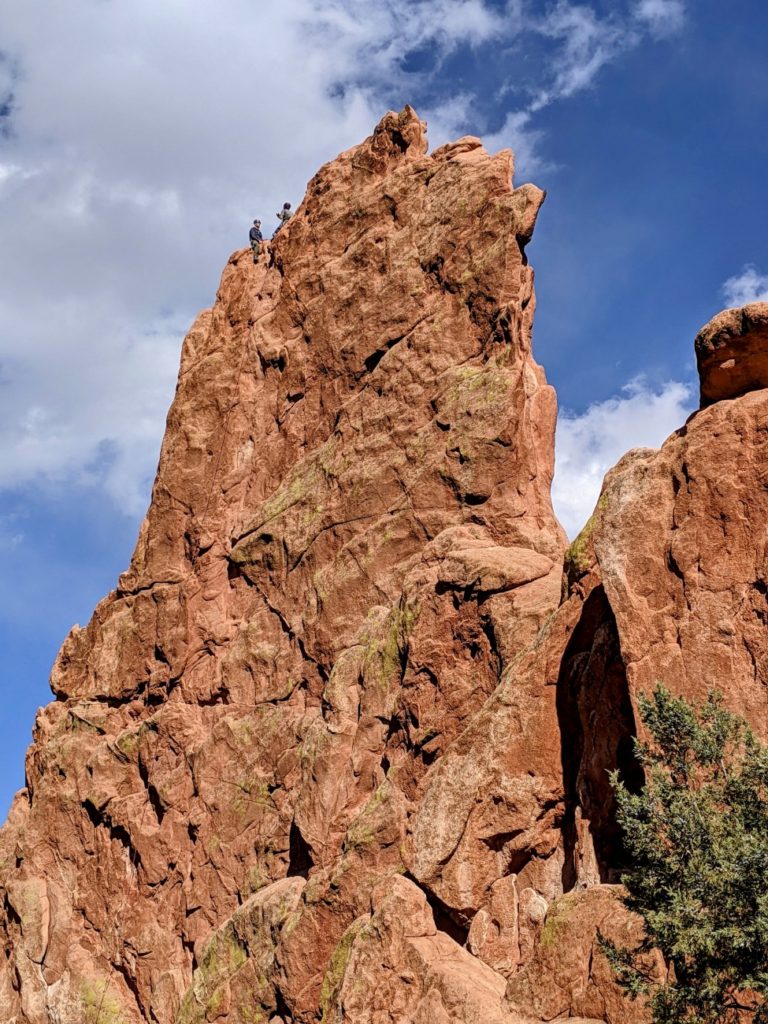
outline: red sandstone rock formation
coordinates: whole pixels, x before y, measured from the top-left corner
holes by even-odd
[[[247,250],[229,260],[214,309],[201,314],[187,338],[150,508],[130,567],[87,625],[67,637],[51,677],[57,700],[39,714],[26,779],[0,837],[0,1019],[15,1024],[180,1024],[312,1021],[340,1024],[521,1024],[553,1018],[631,1024],[645,1020],[642,1007],[623,1000],[595,943],[596,930],[632,942],[641,932],[609,887],[621,865],[606,767],[638,774],[632,756],[636,693],[658,678],[692,696],[715,684],[758,725],[765,720],[766,690],[765,391],[703,409],[658,452],[631,452],[609,476],[596,515],[568,553],[550,505],[555,401],[530,351],[534,279],[524,254],[543,195],[532,185],[512,189],[512,154],[490,155],[471,137],[426,155],[424,126],[410,108],[386,116],[370,138],[319,171],[294,217],[256,266]]]
[[[5,965],[0,972],[0,999],[15,1021],[163,1021],[312,1019],[331,1012],[328,972],[339,971],[339,945],[348,929],[380,908],[372,893],[391,889],[417,858],[412,835],[431,771],[559,603],[564,540],[550,505],[555,398],[530,354],[534,277],[523,252],[544,194],[530,184],[513,190],[511,153],[490,156],[470,137],[426,155],[424,125],[410,109],[386,117],[369,140],[320,170],[292,220],[257,266],[241,251],[229,261],[214,308],[201,315],[188,336],[150,508],[130,567],[85,629],[72,630],[52,671],[57,701],[39,714],[28,762],[28,788],[18,798],[2,837]],[[537,832],[548,832],[561,784],[554,696],[532,682],[519,727],[544,738],[533,787],[528,763],[516,764],[528,813],[545,813]],[[466,995],[486,969],[444,933],[420,953],[427,975],[447,942],[471,966]]]
[[[768,302],[756,302],[743,307],[723,311],[702,328],[694,341],[701,384],[701,405],[705,406],[724,399],[735,398],[752,390],[759,390],[768,386]]]

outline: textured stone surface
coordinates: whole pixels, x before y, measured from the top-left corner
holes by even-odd
[[[768,387],[768,302],[754,302],[743,307],[724,310],[703,327],[695,339],[695,348],[700,379],[702,407],[724,399],[735,398],[749,391]]]
[[[564,782],[569,808],[565,818],[566,851],[572,877],[589,881],[615,881],[620,861],[612,798],[605,781],[605,769],[619,767],[628,779],[639,785],[642,777],[631,755],[631,740],[637,729],[636,695],[650,692],[658,681],[693,702],[703,701],[712,689],[722,693],[729,708],[745,717],[762,740],[768,738],[768,565],[767,557],[768,392],[757,389],[698,411],[657,450],[640,449],[629,452],[607,476],[594,515],[570,549],[567,564],[572,593],[557,617],[581,594],[584,608],[561,659],[559,695]]]
[[[322,1006],[326,1021],[366,1024],[376,1021],[410,1021],[428,1024],[440,1022],[462,1024],[503,1024],[514,1020],[504,1006],[505,980],[463,949],[446,934],[437,930],[423,893],[412,883],[400,877],[374,890],[370,914],[357,920],[345,934],[333,956],[324,984]]]
[[[644,936],[640,918],[628,915],[620,902],[616,887],[596,886],[589,889],[569,893],[560,897],[551,905],[541,932],[534,957],[507,985],[506,996],[509,1010],[520,1009],[543,1020],[580,1017],[604,1021],[608,1024],[639,1024],[650,1020],[650,1014],[641,1000],[634,1002],[625,998],[599,945],[598,932],[621,948],[635,948]],[[660,954],[645,957],[644,969],[659,982],[664,976],[664,966]]]
[[[200,315],[187,338],[150,507],[130,567],[84,629],[73,628],[52,671],[56,701],[39,713],[22,790],[0,835],[0,1020],[14,1024],[310,1024],[530,1024],[555,1018],[583,1024],[644,1024],[644,1008],[623,999],[596,944],[596,930],[632,945],[641,929],[616,897],[622,857],[607,772],[617,766],[632,785],[642,780],[632,754],[637,695],[659,681],[696,700],[713,686],[765,736],[768,719],[768,439],[768,398],[751,369],[723,384],[721,362],[761,366],[760,306],[724,313],[696,341],[710,402],[658,450],[632,451],[609,473],[595,514],[569,550],[550,505],[555,399],[531,353],[534,278],[524,254],[543,195],[532,184],[513,189],[511,153],[489,154],[471,137],[427,155],[424,126],[408,108],[385,117],[371,138],[319,170],[295,216],[255,265],[248,249],[230,258],[214,307]]]
[[[766,560],[768,497],[764,482],[768,477],[768,392],[755,390],[730,403],[718,403],[695,414],[660,450],[630,452],[608,476],[596,518],[593,544],[608,600],[615,615],[622,656],[632,692],[649,690],[659,678],[688,698],[701,700],[711,688],[722,690],[730,707],[748,718],[759,735],[765,737],[768,729],[768,564]]]

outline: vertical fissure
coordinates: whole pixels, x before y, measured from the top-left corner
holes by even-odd
[[[563,886],[565,891],[591,882],[583,864],[592,860],[584,845],[591,842],[600,882],[615,882],[626,863],[620,831],[616,818],[616,801],[611,787],[609,773],[617,769],[630,791],[637,791],[643,783],[642,769],[634,754],[635,721],[615,618],[602,585],[592,591],[585,602],[581,617],[566,648],[561,664],[557,687],[557,710],[561,736],[562,765],[566,804],[563,828],[565,851]]]

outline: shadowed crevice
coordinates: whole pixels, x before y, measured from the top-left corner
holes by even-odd
[[[306,879],[314,863],[309,845],[307,844],[295,822],[292,821],[289,838],[289,855],[288,876],[298,876]]]
[[[465,946],[469,932],[471,921],[463,912],[454,910],[446,905],[433,893],[408,872],[403,875],[423,892],[432,911],[435,927],[446,934],[460,946]]]
[[[108,832],[110,839],[119,842],[127,852],[130,861],[135,868],[139,868],[142,862],[140,854],[133,844],[129,833],[122,825],[114,823],[107,811],[100,811],[90,799],[86,798],[81,804],[94,828],[104,827]]]
[[[562,765],[566,804],[563,828],[566,855],[563,871],[563,887],[567,892],[579,882],[580,839],[577,833],[577,809],[588,824],[601,882],[615,881],[620,870],[626,866],[619,827],[616,820],[616,804],[608,774],[617,768],[630,791],[637,791],[643,783],[642,770],[634,754],[635,721],[615,619],[601,584],[593,590],[585,602],[581,617],[566,648],[561,664],[557,687],[557,710],[561,736]]]

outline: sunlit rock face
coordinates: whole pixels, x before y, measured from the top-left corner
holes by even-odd
[[[596,931],[632,944],[642,932],[616,896],[621,850],[606,771],[619,766],[633,786],[643,781],[633,755],[637,693],[659,678],[692,697],[717,684],[754,722],[765,721],[766,475],[764,391],[710,405],[660,450],[630,453],[609,476],[596,515],[569,551],[550,504],[556,398],[531,354],[534,276],[524,253],[544,194],[532,185],[512,186],[512,153],[489,154],[470,136],[427,155],[425,127],[411,108],[387,114],[369,139],[319,170],[291,221],[254,264],[250,249],[233,254],[212,309],[201,313],[187,337],[151,502],[130,567],[84,629],[73,628],[51,674],[56,701],[39,713],[22,790],[0,835],[0,1020],[21,1024],[240,1024],[320,1021],[353,1024],[513,1024],[557,1018],[631,1024],[646,1019],[642,1004],[624,1002],[598,947]]]

